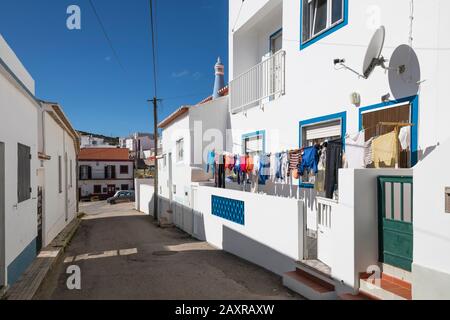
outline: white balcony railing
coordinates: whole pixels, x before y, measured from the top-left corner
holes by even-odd
[[[280,50],[269,58],[245,72],[230,82],[230,109],[233,114],[243,112],[248,109],[257,105],[261,104],[266,100],[270,101],[277,98],[285,93],[285,51]]]

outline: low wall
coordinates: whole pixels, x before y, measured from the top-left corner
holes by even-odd
[[[153,179],[135,179],[135,210],[145,213],[149,215],[153,215],[153,202],[154,192]]]
[[[243,192],[239,191],[214,188],[210,187],[200,186],[194,189],[192,221],[193,227],[193,235],[201,240],[205,240],[216,247],[236,255],[263,267],[281,276],[285,272],[294,270],[296,261],[303,259],[303,233],[304,227],[303,202],[298,200]],[[212,209],[213,197],[219,197],[225,204],[216,205],[216,210],[220,214],[224,211],[230,211],[232,216],[237,212],[235,208],[226,208],[228,201],[232,206],[239,206],[242,214],[235,222],[213,214]]]

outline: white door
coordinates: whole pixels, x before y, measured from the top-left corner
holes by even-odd
[[[317,259],[329,266],[333,265],[332,264],[333,251],[332,226],[332,218],[333,204],[332,204],[326,200],[318,200],[317,217]]]
[[[5,268],[6,270],[5,259],[5,154],[4,143],[0,142],[0,288],[6,285]]]

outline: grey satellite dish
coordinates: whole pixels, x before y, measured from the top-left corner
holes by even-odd
[[[392,94],[397,99],[399,99],[414,96],[418,93],[420,85],[421,75],[419,60],[413,48],[407,45],[401,45],[396,48],[391,58],[389,68],[389,82]]]
[[[383,49],[385,38],[385,27],[381,26],[374,34],[368,47],[364,61],[363,70],[363,74],[366,79],[369,77],[377,66],[383,66],[385,61],[381,54]]]

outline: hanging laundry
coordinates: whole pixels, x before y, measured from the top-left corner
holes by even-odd
[[[411,127],[409,126],[405,127],[402,127],[400,130],[399,135],[399,139],[402,150],[407,150],[410,148],[411,134]]]
[[[342,140],[334,140],[327,143],[326,163],[325,178],[325,187],[326,197],[333,200],[334,193],[337,189],[338,183],[338,173],[340,168],[342,168]]]
[[[249,155],[247,156],[246,157],[246,172],[248,173],[252,173],[254,168],[254,166],[253,157]]]
[[[395,131],[389,133],[381,136],[374,139],[372,143],[373,156],[373,160],[376,168],[387,167],[394,167],[395,165],[397,155],[398,151],[396,147],[396,143],[398,138]]]
[[[207,160],[206,171],[208,174],[211,171],[214,177],[215,173],[215,165],[214,167],[215,159],[215,151],[210,151],[208,154]]]
[[[275,176],[276,180],[281,180],[282,178],[282,154],[280,153],[276,153],[275,156],[275,165],[276,169]]]
[[[327,144],[324,144],[321,149],[319,155],[318,170],[315,181],[315,190],[322,193],[325,192],[325,182],[326,164]]]
[[[216,169],[215,180],[215,186],[218,188],[225,188],[226,177],[225,172],[225,159],[223,155],[219,155],[217,161],[215,165]]]
[[[241,175],[240,156],[235,156],[235,164],[234,169],[235,173],[237,176],[237,182],[240,186],[241,182]]]
[[[317,146],[314,146],[310,147],[304,148],[301,162],[299,166],[300,175],[303,176],[306,172],[308,175],[311,170],[315,174],[317,173],[318,155],[318,151],[316,147]]]
[[[234,169],[234,165],[235,159],[233,155],[229,154],[225,156],[225,168],[230,171]]]
[[[246,173],[247,171],[247,157],[245,156],[240,156],[240,172],[242,173]]]
[[[265,185],[270,176],[270,168],[271,170],[270,163],[270,157],[262,154],[260,157],[259,162],[259,167],[258,171],[259,179],[259,184]]]
[[[372,138],[365,142],[364,159],[364,164],[367,169],[373,165],[373,152],[372,145],[374,138]]]
[[[270,156],[270,176],[272,181],[275,182],[276,178],[276,173],[277,169],[276,164],[277,160],[276,159],[276,154],[274,153],[273,152]]]
[[[291,176],[292,171],[297,169],[299,165],[301,162],[301,158],[302,150],[294,150],[289,152],[289,161],[288,176]]]
[[[289,167],[289,157],[287,152],[283,152],[281,158],[281,176],[283,181],[287,181],[288,177]]]
[[[365,168],[364,160],[365,152],[365,131],[362,131],[355,134],[347,137],[345,141],[345,156],[346,162],[344,168],[353,168],[357,169],[361,168]]]

